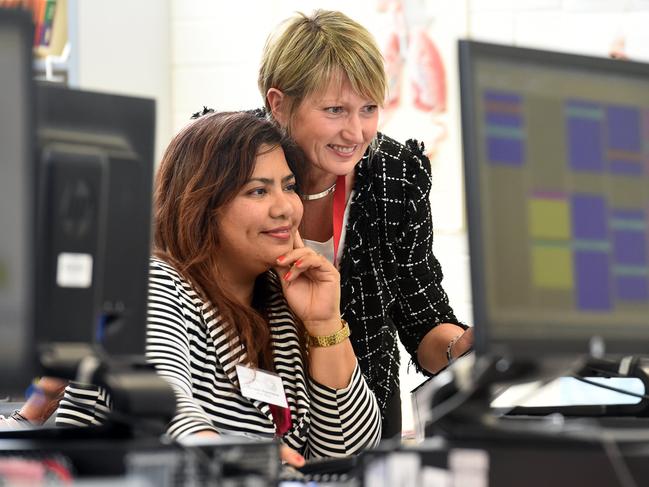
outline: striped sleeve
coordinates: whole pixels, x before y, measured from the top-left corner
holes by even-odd
[[[333,389],[322,385],[310,378],[309,381],[311,397],[311,420],[306,449],[306,457],[340,457],[358,453],[364,449],[376,446],[380,440],[381,432],[381,414],[375,397],[367,385],[362,375],[357,363],[347,388],[341,389]]]
[[[185,315],[184,310],[189,307],[183,300],[173,277],[158,263],[152,260],[150,273],[147,327],[147,361],[154,365],[159,375],[170,383],[175,392],[177,404],[176,414],[169,425],[168,434],[177,439],[205,430],[217,432],[208,416],[197,400],[193,397],[190,358],[192,351],[190,344],[191,335],[185,320],[193,318]]]
[[[71,426],[79,427],[86,426],[97,426],[105,423],[109,415],[112,406],[110,397],[105,389],[93,385],[71,382],[65,390],[64,396],[60,402],[56,414],[55,422],[56,426],[66,427]]]

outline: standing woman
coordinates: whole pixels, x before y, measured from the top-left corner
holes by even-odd
[[[302,244],[298,231],[303,208],[296,190],[296,178],[303,155],[272,123],[242,112],[204,114],[180,132],[167,148],[157,175],[155,193],[155,256],[151,259],[147,324],[147,359],[176,392],[177,412],[167,430],[171,437],[234,435],[282,439],[284,460],[299,467],[303,457],[344,456],[378,444],[381,425],[379,408],[361,373],[348,337],[350,331],[340,315],[340,284],[338,272],[330,262]],[[90,386],[70,386],[60,407],[56,423],[72,425],[96,424],[109,414],[106,392]]]
[[[265,104],[265,114],[275,120],[305,152],[309,163],[305,181],[300,188],[305,211],[300,232],[306,243],[339,267],[342,287],[341,312],[352,329],[352,343],[363,373],[376,396],[383,413],[383,437],[391,437],[401,432],[398,335],[418,370],[435,373],[472,347],[473,331],[457,320],[441,285],[442,270],[432,251],[433,238],[429,194],[431,186],[431,166],[421,146],[409,140],[405,146],[377,131],[378,111],[386,95],[386,77],[381,54],[368,30],[339,12],[318,10],[310,16],[298,14],[284,22],[269,38],[264,49],[258,82]]]

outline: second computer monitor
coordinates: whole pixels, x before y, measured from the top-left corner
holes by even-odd
[[[538,358],[592,353],[647,354],[649,347],[649,67],[645,64],[470,42],[460,42],[463,138],[477,352]]]

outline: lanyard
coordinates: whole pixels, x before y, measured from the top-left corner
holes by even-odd
[[[346,204],[346,198],[345,175],[341,176],[338,176],[334,193],[333,210],[333,233],[334,255],[334,264],[336,264],[342,231],[343,227],[343,223]]]

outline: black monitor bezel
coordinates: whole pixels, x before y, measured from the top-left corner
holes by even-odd
[[[25,196],[22,203],[27,206],[25,213],[29,220],[25,226],[25,261],[21,264],[24,270],[26,305],[27,309],[23,310],[24,322],[24,343],[16,343],[12,345],[21,348],[21,360],[11,366],[3,363],[3,370],[0,374],[0,395],[8,394],[13,398],[22,399],[33,378],[39,372],[35,344],[33,339],[36,301],[35,266],[33,257],[35,253],[36,203],[34,196],[37,186],[37,170],[35,162],[35,106],[34,102],[35,92],[35,85],[33,81],[33,52],[32,48],[34,29],[30,13],[21,9],[0,9],[0,30],[10,27],[19,29],[21,40],[22,71],[21,76],[26,81],[24,107],[24,127],[25,141],[29,148],[26,155],[27,164],[24,168]]]
[[[471,286],[475,329],[475,350],[480,355],[518,357],[522,359],[563,358],[584,354],[598,353],[597,348],[599,344],[585,338],[559,340],[551,336],[539,338],[516,338],[494,340],[490,332],[492,324],[487,302],[485,285],[486,273],[484,264],[486,257],[482,243],[484,233],[480,207],[482,198],[479,178],[477,124],[471,115],[477,103],[474,94],[473,64],[477,59],[486,57],[499,58],[512,62],[536,63],[556,67],[565,67],[600,73],[619,74],[646,78],[649,84],[649,64],[620,60],[510,46],[467,40],[459,40],[459,58],[463,159],[465,200],[470,259]],[[605,337],[603,350],[604,354],[613,356],[646,354],[649,349],[649,339],[642,340],[616,337]]]

